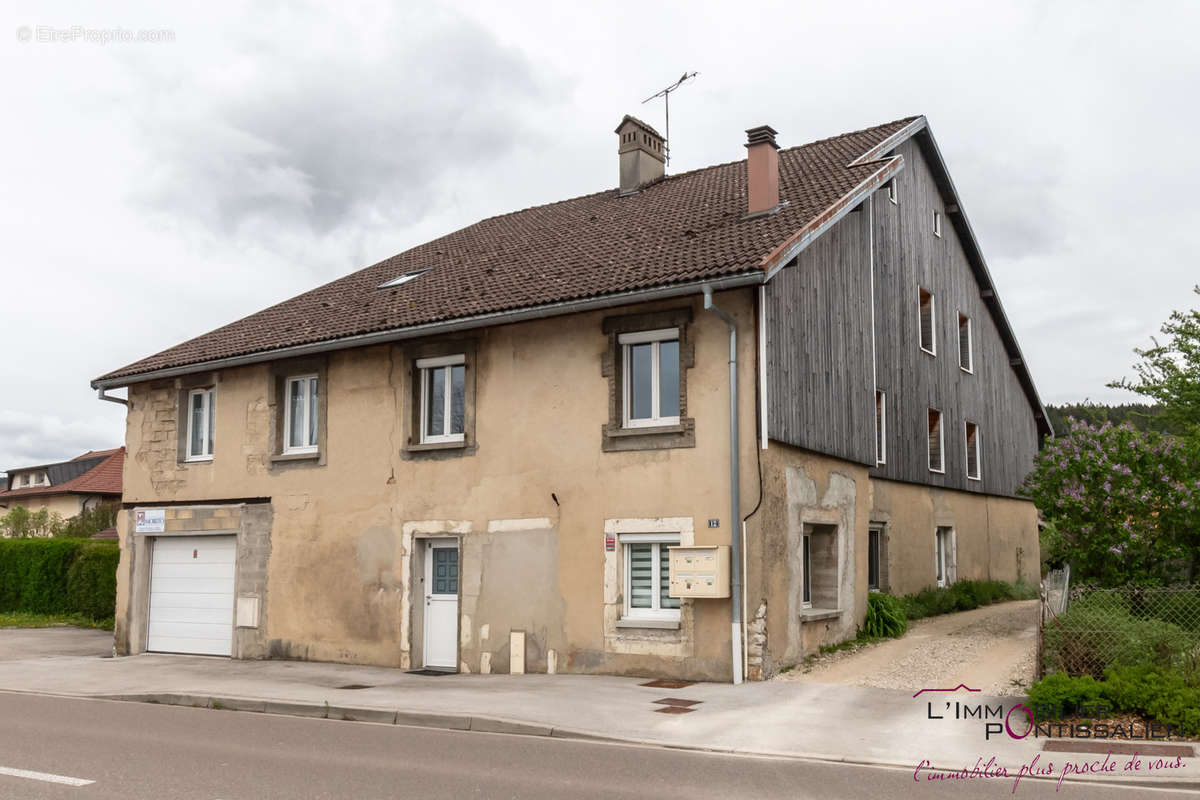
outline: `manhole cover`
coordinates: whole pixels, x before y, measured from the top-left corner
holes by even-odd
[[[425,669],[419,669],[407,671],[407,674],[427,676],[439,676],[455,674],[453,671],[449,670]]]
[[[336,688],[343,690],[358,690],[374,688],[373,686],[360,684],[347,684]]]
[[[690,713],[696,710],[692,708],[686,708],[675,706],[665,706],[654,710],[655,713],[674,714],[683,714]]]
[[[677,698],[663,698],[652,702],[656,704],[670,706],[687,708],[701,703],[703,701],[699,701]]]
[[[688,681],[668,679],[659,679],[640,684],[639,685],[645,687],[655,688],[676,689],[685,688],[694,684],[694,682]]]

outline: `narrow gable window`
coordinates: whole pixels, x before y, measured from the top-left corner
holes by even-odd
[[[186,461],[207,461],[212,459],[214,450],[214,440],[213,431],[215,419],[215,388],[203,388],[190,391],[188,395],[187,418],[187,442]]]
[[[959,350],[960,368],[969,373],[973,372],[972,330],[970,318],[960,312],[958,316]]]
[[[928,411],[928,467],[931,472],[944,473],[943,444],[942,414],[939,410],[931,408]]]
[[[886,393],[877,389],[875,395],[875,417],[876,427],[875,436],[877,465],[884,465],[886,461]]]
[[[898,198],[897,193],[896,180],[893,179],[887,183],[887,196],[890,202],[898,205]]]
[[[932,293],[922,288],[919,292],[920,349],[932,355],[936,355],[936,333],[935,318],[936,312],[935,299]]]
[[[965,424],[966,462],[967,478],[973,480],[981,480],[980,463],[980,450],[977,424],[967,420]]]
[[[465,354],[457,354],[434,358],[418,359],[415,364],[420,373],[421,391],[421,404],[420,439],[423,443],[464,442],[466,395]]]
[[[940,211],[934,210],[933,213],[933,231],[934,235],[940,238],[942,237],[942,215]]]
[[[318,403],[319,391],[317,374],[288,377],[285,384],[285,398],[286,398],[284,427],[286,438],[283,450],[284,454],[301,453],[316,453],[318,448]]]
[[[657,427],[680,424],[680,383],[679,332],[677,328],[659,330],[620,334],[619,343],[622,348],[624,427]]]

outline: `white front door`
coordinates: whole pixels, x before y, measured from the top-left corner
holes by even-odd
[[[157,536],[152,545],[147,649],[152,651],[230,656],[232,642],[236,551],[236,537],[232,535],[206,535],[183,537]]]
[[[455,669],[457,665],[459,556],[457,540],[431,540],[426,543],[425,570],[424,658],[423,667]]]

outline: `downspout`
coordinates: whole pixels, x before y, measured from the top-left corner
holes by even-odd
[[[737,334],[735,321],[731,315],[714,304],[712,288],[706,283],[702,288],[704,299],[704,308],[715,313],[729,327],[730,454],[730,524],[731,546],[730,569],[731,625],[733,684],[737,685],[743,682],[742,603],[742,563],[740,499],[740,473],[737,374]]]
[[[98,388],[97,390],[99,400],[121,404],[127,407],[129,406],[129,402],[127,399],[106,395],[106,388]]]

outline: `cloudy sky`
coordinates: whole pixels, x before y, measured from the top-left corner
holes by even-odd
[[[743,157],[744,128],[768,122],[788,146],[921,112],[931,120],[1045,402],[1128,399],[1104,383],[1129,372],[1132,347],[1146,343],[1170,310],[1195,302],[1189,288],[1200,280],[1196,220],[1200,218],[1200,171],[1194,156],[1200,57],[1190,37],[1200,26],[1195,3],[806,3],[505,3],[464,1],[442,4],[194,4],[9,2],[0,11],[0,247],[0,321],[7,347],[0,369],[0,469],[118,445],[123,439],[123,407],[97,401],[88,379],[485,216],[612,187],[616,179],[614,126],[626,111],[660,124],[662,107],[639,102],[687,69],[701,72],[672,102],[673,172]],[[120,29],[134,41],[101,41],[110,29]]]

